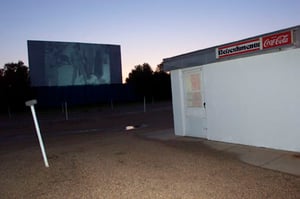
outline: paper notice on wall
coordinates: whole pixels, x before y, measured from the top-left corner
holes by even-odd
[[[185,76],[185,90],[186,96],[185,94],[186,99],[186,103],[188,107],[202,107],[202,102],[200,78],[200,73],[193,73]]]

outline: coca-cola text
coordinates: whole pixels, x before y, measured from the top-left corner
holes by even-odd
[[[263,49],[271,48],[285,45],[293,43],[292,42],[291,30],[286,32],[282,32],[282,33],[275,34],[268,36],[262,38],[263,45]]]

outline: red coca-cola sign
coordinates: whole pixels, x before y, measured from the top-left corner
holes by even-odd
[[[262,40],[262,45],[263,49],[265,49],[277,47],[281,46],[286,45],[292,44],[292,32],[290,31],[286,31],[284,32],[278,33],[263,37]]]

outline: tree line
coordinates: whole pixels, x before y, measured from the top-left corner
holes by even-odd
[[[146,97],[148,99],[164,100],[171,99],[171,85],[170,74],[169,74],[163,70],[163,65],[161,64],[158,65],[155,71],[153,71],[151,67],[148,63],[145,63],[141,65],[136,65],[134,68],[129,74],[128,78],[126,78],[126,83],[129,84],[133,85],[134,88],[137,94],[142,97]]]
[[[3,68],[0,68],[0,111],[22,110],[25,108],[24,103],[25,101],[30,99],[34,96],[30,84],[30,78],[29,67],[25,65],[21,60],[16,63],[13,62],[5,64]],[[132,85],[133,89],[134,89],[136,94],[141,97],[145,97],[149,100],[166,100],[171,99],[171,84],[170,75],[164,71],[160,63],[154,72],[151,67],[148,63],[143,63],[145,64],[135,66],[129,74],[129,75],[126,79],[126,83]]]
[[[24,108],[24,102],[30,98],[32,93],[30,88],[29,69],[22,61],[20,61],[16,63],[9,63],[5,64],[3,68],[0,69],[0,91],[1,89],[0,96],[1,110],[5,109],[14,110],[20,110]]]

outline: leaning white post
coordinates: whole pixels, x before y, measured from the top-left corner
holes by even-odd
[[[39,126],[36,115],[34,107],[34,104],[38,103],[37,102],[37,100],[30,100],[25,102],[26,106],[29,106],[31,110],[35,126],[39,142],[41,150],[45,165],[45,167],[49,167],[49,166],[46,154],[44,147],[43,141],[42,138],[40,131]]]

